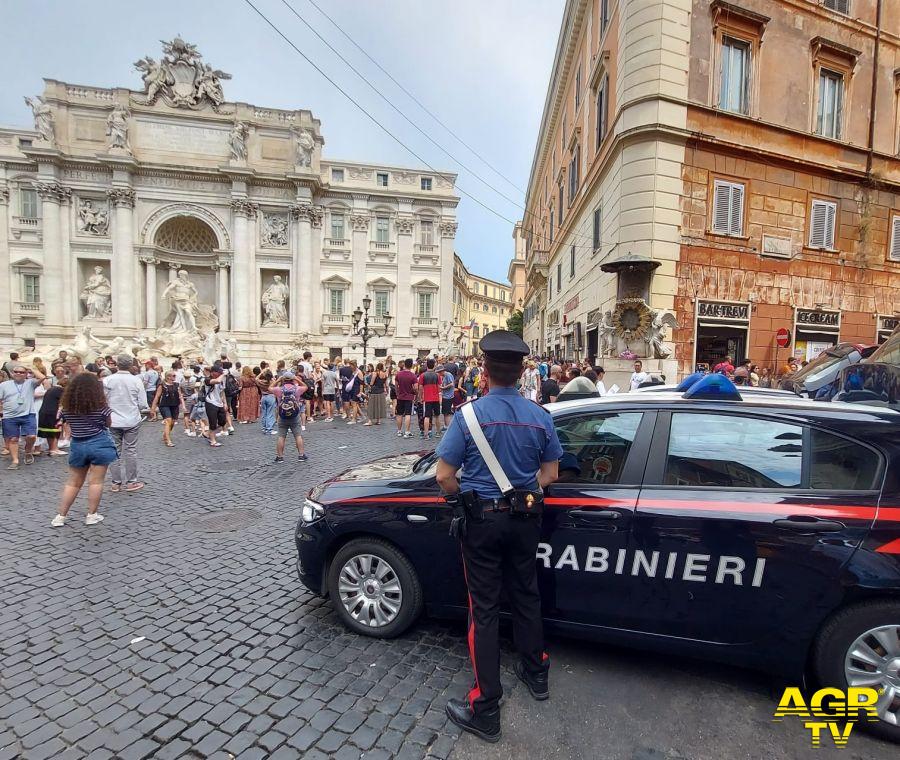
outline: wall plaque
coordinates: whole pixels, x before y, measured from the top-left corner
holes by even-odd
[[[192,153],[213,156],[229,156],[228,138],[229,129],[205,127],[142,119],[138,118],[136,126],[136,143],[139,148],[180,153]]]
[[[840,312],[797,309],[796,314],[796,321],[798,325],[810,325],[820,327],[839,328]]]
[[[705,318],[717,319],[749,322],[749,305],[736,303],[722,302],[700,301],[698,305],[698,317]]]

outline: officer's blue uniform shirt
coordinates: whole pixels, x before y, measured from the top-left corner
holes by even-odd
[[[523,397],[513,388],[491,388],[487,395],[471,403],[486,437],[512,485],[517,488],[534,488],[535,476],[542,463],[560,460],[563,452],[550,414],[537,404]],[[461,413],[456,413],[436,450],[438,456],[453,467],[462,467],[461,491],[474,490],[481,498],[496,498],[502,494],[472,439]]]

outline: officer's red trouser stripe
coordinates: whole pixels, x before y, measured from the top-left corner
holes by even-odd
[[[467,587],[467,594],[469,610],[469,624],[467,634],[467,642],[474,675],[475,683],[473,687],[469,692],[467,697],[470,706],[474,711],[474,702],[481,696],[481,692],[478,679],[475,650],[475,629],[473,605],[471,595],[468,591],[468,580],[465,559],[461,546],[462,561],[464,573],[464,577]]]

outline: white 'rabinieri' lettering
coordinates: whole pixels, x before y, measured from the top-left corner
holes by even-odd
[[[612,573],[616,575],[630,574],[633,578],[644,574],[649,578],[661,577],[667,580],[678,580],[690,582],[707,582],[744,586],[744,574],[748,567],[748,561],[741,557],[728,555],[716,557],[706,554],[668,552],[664,567],[660,561],[661,555],[659,551],[634,550],[629,564],[627,549],[618,549]],[[605,573],[610,570],[610,550],[602,546],[588,546],[582,559],[573,544],[565,545],[554,562],[553,558],[554,550],[551,544],[542,541],[538,546],[536,559],[546,569],[561,571],[569,570],[578,572]],[[762,585],[766,562],[766,558],[755,558],[750,586],[758,588]]]

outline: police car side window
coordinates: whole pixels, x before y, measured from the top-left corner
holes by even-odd
[[[875,452],[862,445],[841,437],[815,429],[811,429],[810,487],[816,489],[841,490],[871,490],[877,488],[876,479],[879,471],[880,459]]]
[[[597,484],[619,484],[626,461],[641,421],[642,414],[636,412],[615,414],[587,414],[557,419],[555,425],[564,453],[563,458],[560,462],[560,482],[573,482]]]
[[[803,429],[799,426],[740,416],[675,413],[672,414],[664,483],[668,485],[731,488],[799,488],[801,484]]]

